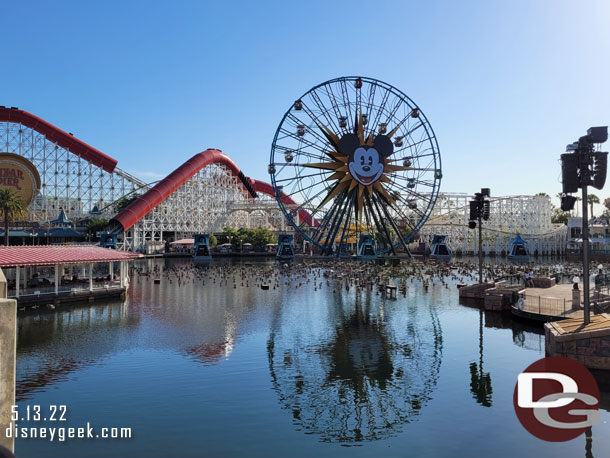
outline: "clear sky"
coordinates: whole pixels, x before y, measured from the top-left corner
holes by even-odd
[[[559,155],[590,126],[610,124],[610,1],[527,0],[435,1],[216,1],[133,1],[75,2],[58,1],[6,2],[2,7],[3,36],[0,105],[16,106],[36,114],[117,159],[121,168],[149,182],[158,179],[198,152],[210,147],[220,148],[237,162],[247,176],[266,180],[271,142],[279,121],[294,100],[316,84],[338,76],[361,75],[381,79],[401,89],[419,105],[432,124],[439,141],[444,173],[441,191],[471,192],[490,186],[493,195],[548,193],[554,197],[560,190]],[[602,198],[610,196],[610,187],[595,193]]]

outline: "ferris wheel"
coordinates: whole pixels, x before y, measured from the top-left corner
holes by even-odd
[[[367,77],[340,77],[316,86],[297,99],[283,117],[272,143],[269,171],[276,198],[287,220],[309,241],[326,254],[344,254],[366,237],[375,243],[376,254],[393,253],[401,246],[408,252],[407,244],[427,220],[436,201],[442,177],[440,152],[432,127],[419,107],[406,95],[391,85]]]

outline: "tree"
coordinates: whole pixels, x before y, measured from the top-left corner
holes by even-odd
[[[570,214],[569,212],[561,210],[560,208],[553,208],[551,218],[551,222],[557,224],[559,223],[567,225]]]
[[[600,202],[600,200],[598,196],[594,194],[589,194],[587,198],[589,206],[590,206],[590,216],[591,218],[594,217],[593,210],[593,205],[595,204],[599,204]]]
[[[118,213],[121,211],[133,202],[139,198],[139,196],[135,194],[134,194],[130,196],[123,196],[115,201],[114,206],[116,213]]]
[[[230,243],[234,246],[239,246],[238,239],[239,235],[237,229],[230,227],[225,227],[221,233],[217,234],[217,243],[223,244]]]
[[[259,228],[252,231],[251,236],[249,243],[252,243],[256,249],[260,250],[264,250],[268,244],[272,244],[277,242],[276,236],[269,230],[265,228]]]
[[[27,207],[23,200],[18,196],[16,192],[10,189],[0,189],[0,210],[4,218],[5,244],[7,247],[9,244],[9,222],[17,218],[25,218],[27,213]]]
[[[103,231],[107,226],[108,224],[108,220],[104,218],[100,218],[98,219],[94,219],[89,222],[86,227],[86,233],[93,237],[95,237],[97,232]]]

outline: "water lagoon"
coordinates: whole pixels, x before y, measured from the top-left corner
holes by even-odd
[[[126,300],[23,314],[19,319],[17,378],[17,394],[20,410],[32,405],[67,405],[67,426],[131,427],[132,439],[66,439],[65,443],[40,439],[17,439],[16,452],[18,457],[73,456],[273,456],[373,456],[463,457],[491,455],[501,457],[551,455],[561,457],[586,456],[584,436],[563,444],[545,443],[526,433],[514,414],[512,399],[517,373],[545,354],[542,330],[514,322],[510,317],[458,304],[457,275],[422,283],[421,278],[391,279],[398,286],[403,280],[408,288],[395,299],[384,298],[375,288],[358,287],[329,268],[282,267],[274,263],[214,263],[197,267],[184,260],[147,260],[138,265]],[[606,428],[610,415],[602,408],[602,424],[593,429],[593,456],[603,456],[610,446]]]

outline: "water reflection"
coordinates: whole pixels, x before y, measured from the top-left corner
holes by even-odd
[[[97,362],[120,347],[120,336],[126,328],[137,323],[138,319],[128,315],[128,303],[114,302],[100,303],[86,307],[66,308],[59,312],[42,312],[20,316],[18,322],[18,348],[19,368],[16,387],[16,398],[18,402],[29,399],[37,392],[66,379],[72,373]]]
[[[484,346],[483,341],[483,311],[479,310],[479,362],[470,362],[469,367],[471,378],[471,391],[476,401],[484,407],[491,407],[492,403],[492,388],[491,377],[489,373],[484,372],[483,365],[483,350]]]
[[[299,326],[290,326],[293,317],[282,316],[282,310],[277,308],[267,346],[270,372],[273,385],[282,407],[291,412],[295,425],[306,433],[319,435],[321,441],[346,443],[378,440],[396,434],[404,424],[414,420],[429,399],[437,381],[442,357],[442,336],[440,324],[433,306],[414,306],[380,300],[371,292],[362,292],[352,296],[336,293],[334,304],[329,306],[328,329],[313,322],[301,322]]]
[[[510,312],[498,312],[484,311],[484,324],[486,328],[504,329],[508,329],[512,330],[512,338],[514,344],[522,348],[535,351],[539,353],[544,353],[545,348],[544,333],[544,329],[541,324],[533,324],[528,322],[516,320]]]

